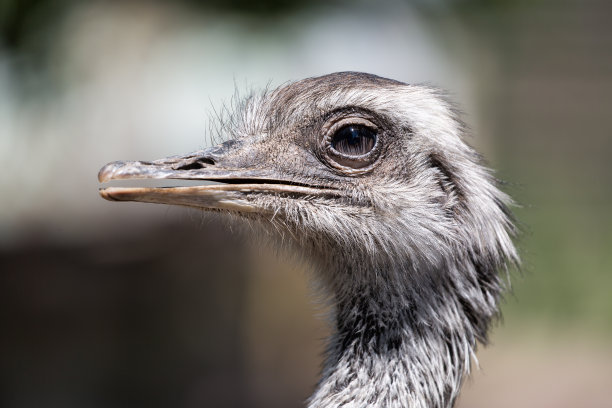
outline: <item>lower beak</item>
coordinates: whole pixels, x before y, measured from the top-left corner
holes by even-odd
[[[256,207],[243,197],[243,194],[248,194],[249,190],[236,191],[237,189],[233,186],[219,185],[206,185],[202,186],[180,187],[145,188],[143,187],[111,187],[100,189],[100,195],[104,198],[110,201],[132,201],[186,206],[206,209],[232,210],[242,212],[262,212],[262,210]]]

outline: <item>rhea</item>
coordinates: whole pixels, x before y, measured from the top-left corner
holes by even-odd
[[[187,206],[230,214],[261,227],[310,259],[317,278],[331,298],[334,320],[321,378],[307,405],[312,408],[347,407],[453,407],[478,342],[485,343],[490,323],[497,316],[504,285],[499,273],[519,260],[512,239],[515,231],[510,211],[511,199],[497,188],[492,172],[482,165],[481,157],[462,140],[466,130],[453,108],[440,91],[363,73],[344,72],[296,81],[245,99],[226,124],[227,141],[211,148],[150,162],[112,162],[100,170],[99,182],[121,179],[175,179],[202,180],[202,185],[164,188],[108,187],[99,191],[107,200],[148,202]]]

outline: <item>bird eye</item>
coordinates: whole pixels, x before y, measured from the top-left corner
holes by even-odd
[[[376,131],[366,126],[362,125],[351,124],[342,127],[333,134],[330,143],[331,147],[336,151],[347,156],[362,156],[370,152],[374,147],[376,143]]]

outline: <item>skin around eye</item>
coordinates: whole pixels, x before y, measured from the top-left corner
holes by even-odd
[[[381,140],[380,127],[367,117],[353,115],[330,119],[322,128],[323,137],[322,142],[322,147],[327,163],[347,174],[356,175],[368,171],[376,161],[381,150]]]

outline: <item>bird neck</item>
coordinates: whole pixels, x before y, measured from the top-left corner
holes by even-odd
[[[436,299],[415,299],[414,294],[390,293],[388,284],[377,288],[357,286],[351,293],[337,294],[335,330],[330,343],[322,377],[315,392],[309,401],[309,408],[322,408],[342,406],[360,407],[373,406],[400,408],[445,408],[452,407],[460,389],[463,376],[469,368],[470,357],[475,341],[451,323],[454,306],[444,303],[444,294]]]

